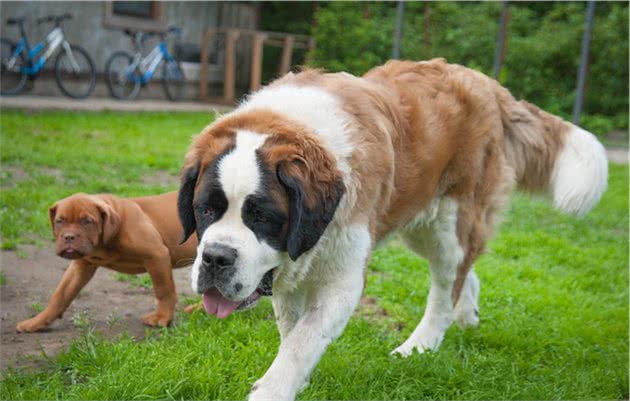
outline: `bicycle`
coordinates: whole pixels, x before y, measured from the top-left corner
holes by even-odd
[[[133,39],[135,51],[133,55],[126,51],[116,51],[108,60],[106,66],[106,81],[111,95],[117,99],[130,100],[137,97],[141,86],[146,86],[152,79],[159,64],[164,60],[162,76],[163,88],[168,98],[172,101],[181,100],[184,94],[185,86],[185,78],[180,61],[176,60],[168,51],[166,44],[166,36],[170,33],[181,34],[181,29],[172,26],[166,32],[154,33],[133,32],[128,30],[123,31]],[[155,35],[160,35],[160,41],[145,58],[141,55],[144,41]]]
[[[46,35],[45,43],[39,42],[31,49],[24,27],[25,17],[9,18],[6,24],[18,26],[21,37],[17,44],[7,39],[0,39],[0,95],[16,95],[24,89],[27,79],[34,80],[42,70],[51,56],[61,47],[54,64],[54,70],[56,82],[59,88],[66,96],[79,99],[88,97],[94,89],[96,80],[96,74],[93,61],[87,52],[79,46],[70,43],[66,40],[61,26],[61,22],[73,18],[69,13],[59,16],[47,16],[36,20],[37,24],[48,23],[55,23],[54,28]]]

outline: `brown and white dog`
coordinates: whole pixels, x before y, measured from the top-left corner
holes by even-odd
[[[222,317],[258,297],[262,289],[273,279],[273,305],[281,338],[278,355],[264,376],[253,387],[249,399],[293,400],[330,342],[340,335],[357,304],[364,285],[364,272],[373,248],[392,233],[399,233],[411,249],[430,261],[431,283],[425,314],[410,338],[392,352],[403,355],[437,349],[453,320],[462,326],[478,325],[479,283],[472,264],[481,252],[510,193],[517,186],[525,190],[550,193],[556,208],[582,216],[598,202],[607,185],[607,161],[603,147],[591,134],[524,101],[517,101],[497,82],[475,71],[437,59],[426,62],[391,61],[370,71],[360,78],[344,73],[327,74],[312,70],[287,75],[250,96],[239,108],[214,122],[195,138],[186,157],[179,197],[179,211],[186,238],[196,232],[200,241],[192,272],[192,288],[202,294],[207,311]]]
[[[171,269],[190,265],[196,253],[196,236],[180,245],[182,230],[177,217],[177,191],[162,195],[128,199],[108,195],[91,195],[80,193],[58,201],[49,210],[50,221],[56,240],[56,254],[72,261],[45,309],[34,318],[17,323],[17,332],[34,332],[45,328],[53,321],[61,316],[79,292],[90,281],[99,265],[122,273],[131,274],[149,273],[157,302],[157,309],[143,317],[143,322],[150,326],[167,326],[173,319],[177,298]]]

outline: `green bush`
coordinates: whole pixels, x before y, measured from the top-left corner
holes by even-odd
[[[511,2],[506,54],[499,80],[518,98],[524,98],[555,114],[570,120],[576,93],[577,71],[579,67],[581,42],[585,23],[585,2],[555,2],[547,3]],[[492,75],[495,47],[501,4],[497,2],[469,3],[443,2],[406,2],[401,58],[418,60],[444,56],[449,62],[461,64]],[[347,71],[358,75],[390,58],[393,44],[396,3],[333,2],[323,4],[316,14],[312,30],[317,46],[307,57],[311,65],[333,71]],[[628,3],[597,3],[592,39],[586,97],[583,111],[582,126],[596,133],[604,134],[613,128],[628,128]],[[425,48],[424,37],[425,32],[424,17],[430,6],[429,46]]]
[[[316,14],[316,22],[313,28],[313,33],[316,40],[316,48],[308,55],[309,64],[327,69],[331,71],[347,71],[357,74],[362,74],[371,68],[386,61],[391,55],[391,40],[394,28],[394,9],[387,3],[343,2],[326,3]]]

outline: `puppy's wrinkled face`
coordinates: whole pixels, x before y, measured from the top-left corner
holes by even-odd
[[[75,194],[58,202],[49,209],[49,215],[53,232],[56,240],[56,254],[67,259],[75,259],[90,255],[95,247],[99,245],[102,239],[104,216],[102,209],[92,195],[84,194]]]
[[[206,308],[215,311],[219,316],[229,314],[229,309],[260,294],[262,288],[269,287],[272,269],[280,263],[280,253],[285,250],[288,216],[288,209],[286,197],[273,173],[261,158],[260,149],[267,136],[240,130],[235,136],[234,146],[229,146],[199,173],[195,195],[192,203],[197,233],[200,240],[197,257],[193,265],[192,286],[195,291],[205,294]],[[221,297],[238,304],[228,304]],[[215,288],[220,294],[212,294]]]

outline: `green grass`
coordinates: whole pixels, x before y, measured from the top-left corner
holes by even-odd
[[[115,273],[114,276],[118,281],[127,282],[134,286],[139,287],[150,289],[152,288],[152,281],[150,277],[147,273],[136,275],[132,275],[120,273]]]
[[[361,309],[351,320],[343,335],[330,346],[312,375],[311,384],[298,398],[308,399],[628,399],[628,168],[612,165],[609,189],[596,209],[581,220],[559,214],[541,199],[516,194],[499,232],[475,267],[482,284],[480,306],[481,324],[478,330],[449,329],[439,352],[403,358],[389,358],[389,352],[407,338],[423,314],[429,282],[426,262],[396,244],[376,251],[370,264],[366,295],[377,299],[377,305]],[[280,340],[268,299],[254,309],[221,321],[198,312],[179,316],[179,325],[165,330],[152,330],[142,342],[125,335],[113,340],[104,339],[82,324],[83,335],[66,351],[48,360],[39,370],[8,370],[1,374],[0,399],[242,399],[273,360]],[[76,191],[105,191],[125,195],[151,194],[172,188],[143,186],[141,177],[160,169],[176,174],[192,133],[199,131],[210,119],[204,114],[96,114],[3,112],[2,119],[2,164],[24,169],[29,176],[10,188],[11,178],[3,172],[0,222],[4,241],[17,245],[49,236],[45,208],[56,199]],[[56,168],[64,180],[53,179],[43,171]]]
[[[78,191],[92,193],[110,192],[125,196],[139,196],[175,190],[176,186],[145,185],[143,177],[149,176],[160,170],[174,175],[178,174],[191,137],[211,121],[211,113],[137,113],[121,115],[113,112],[99,113],[28,113],[3,111],[1,120],[2,169],[0,175],[0,223],[4,249],[14,248],[20,243],[51,237],[46,210],[54,201]]]

